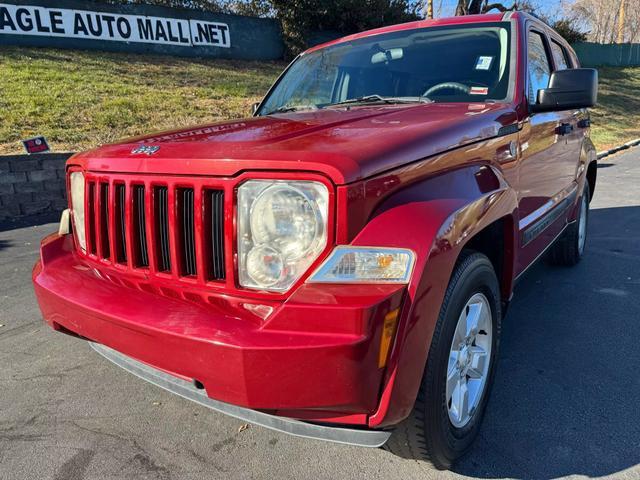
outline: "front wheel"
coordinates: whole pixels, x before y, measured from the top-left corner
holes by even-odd
[[[494,376],[500,332],[501,318],[499,287],[493,266],[487,257],[479,253],[465,252],[457,264],[446,292],[434,333],[418,397],[411,415],[397,427],[387,444],[387,449],[402,457],[429,460],[437,469],[447,469],[460,457],[466,453],[478,433]]]

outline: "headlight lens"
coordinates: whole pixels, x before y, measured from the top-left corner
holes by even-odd
[[[322,183],[307,181],[260,181],[247,181],[238,188],[238,227],[239,283],[245,287],[276,291],[285,291],[305,272],[327,245],[328,190]]]
[[[72,172],[70,175],[70,192],[72,204],[72,211],[73,225],[78,243],[82,251],[86,251],[85,217],[84,207],[85,201],[85,184],[82,172]]]
[[[340,246],[335,248],[331,255],[327,259],[307,281],[313,283],[408,283],[415,261],[415,255],[411,250],[405,249],[370,247],[354,247]]]

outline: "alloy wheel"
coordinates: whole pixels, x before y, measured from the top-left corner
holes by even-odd
[[[587,207],[588,203],[587,199],[585,195],[583,195],[580,208],[578,230],[578,251],[581,256],[584,251],[586,240],[587,217],[588,213]]]
[[[493,321],[490,305],[484,294],[476,292],[468,301],[460,314],[453,338],[449,353],[446,384],[446,396],[449,418],[454,427],[461,428],[467,425],[473,416],[479,405],[487,383],[491,358]]]

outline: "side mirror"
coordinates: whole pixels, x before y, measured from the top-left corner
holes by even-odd
[[[550,78],[549,88],[537,90],[537,103],[531,107],[534,112],[556,111],[585,108],[594,106],[597,102],[598,82],[598,72],[594,69],[580,68],[582,69],[570,69],[553,72]]]
[[[260,102],[255,102],[257,103],[253,103],[251,107],[251,115],[254,117],[260,105]]]

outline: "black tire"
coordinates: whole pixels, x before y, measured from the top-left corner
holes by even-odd
[[[387,450],[404,458],[421,459],[429,461],[439,470],[449,469],[453,463],[468,451],[479,430],[494,379],[501,324],[501,307],[498,281],[492,264],[484,254],[464,251],[455,268],[446,292],[434,332],[423,377],[414,408],[409,417],[398,425],[386,445]],[[492,315],[492,334],[490,362],[485,387],[477,407],[468,423],[461,428],[455,427],[449,417],[445,383],[447,374],[449,354],[459,316],[469,300],[475,293],[482,293],[488,301]]]
[[[556,241],[549,250],[548,259],[549,263],[553,265],[564,266],[574,266],[581,260],[584,255],[586,245],[589,210],[590,191],[588,183],[586,183],[580,201],[576,221],[567,226],[566,230]],[[582,219],[584,222],[584,240],[580,242],[580,227]]]

